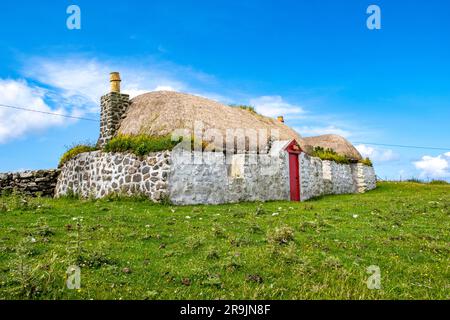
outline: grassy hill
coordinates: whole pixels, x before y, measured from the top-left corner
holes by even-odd
[[[376,190],[360,195],[329,196],[304,203],[281,202],[181,207],[157,205],[138,199],[109,199],[94,201],[71,199],[31,199],[18,196],[0,197],[0,299],[27,298],[42,299],[450,299],[450,218],[450,186],[412,183],[380,183]],[[81,290],[65,289],[66,269],[71,265],[81,266]],[[367,286],[367,268],[372,265],[379,266],[381,273],[381,290],[370,290]]]

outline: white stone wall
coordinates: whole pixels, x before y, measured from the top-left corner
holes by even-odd
[[[209,152],[186,152],[179,149],[151,154],[142,158],[130,154],[94,152],[80,154],[66,163],[61,169],[55,192],[57,197],[73,192],[82,196],[99,198],[112,193],[127,194],[144,194],[156,202],[167,196],[175,204],[185,205],[190,204],[215,204],[252,201],[290,200],[289,164],[288,153],[284,151],[287,141],[278,141],[273,144],[269,154],[260,155],[254,154],[239,154],[227,158],[223,153]],[[373,168],[360,164],[345,165],[319,159],[303,153],[299,155],[301,201],[328,194],[341,194],[367,191],[376,188],[376,176]]]
[[[367,191],[372,190],[376,188],[376,175],[373,167],[372,167],[358,163],[359,164],[352,164],[353,179],[355,183],[356,191],[360,193],[363,193]]]
[[[320,196],[324,194],[324,184],[322,166],[322,161],[318,158],[312,157],[305,153],[301,153],[299,157],[300,175],[300,183],[301,201],[305,201],[314,197]]]
[[[376,188],[376,178],[374,168],[361,164],[339,164],[332,161],[322,161],[321,159],[302,153],[299,160],[300,172],[301,201],[303,201],[323,195],[336,194],[341,194],[362,193]]]
[[[243,154],[233,156],[228,161],[223,153],[203,153],[204,160],[201,160],[202,154],[198,153],[183,152],[182,150],[173,150],[172,155],[172,164],[168,180],[170,199],[175,204],[212,204],[229,203],[247,201],[290,200],[288,157],[286,152],[265,155]]]
[[[62,196],[71,193],[77,194],[83,197],[90,197],[99,198],[112,193],[127,194],[143,194],[158,202],[167,192],[168,188],[167,184],[167,180],[170,164],[170,152],[164,152],[154,153],[142,158],[132,154],[112,153],[104,153],[96,150],[95,152],[83,153],[68,161],[61,169],[61,173],[59,177],[55,192],[56,197]]]
[[[353,177],[351,166],[347,164],[339,164],[333,161],[325,160],[322,163],[323,172],[324,188],[324,194],[347,194],[356,192],[356,188]]]

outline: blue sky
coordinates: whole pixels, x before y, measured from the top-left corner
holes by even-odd
[[[379,176],[397,179],[401,177],[450,178],[450,150],[412,149],[369,145],[368,142],[449,148],[450,90],[450,3],[444,0],[412,1],[351,0],[289,1],[89,1],[33,1],[18,0],[2,3],[0,20],[0,103],[94,119],[98,118],[100,96],[108,91],[108,72],[121,71],[124,90],[133,95],[157,89],[168,89],[198,94],[227,103],[253,104],[262,113],[273,116],[283,113],[288,124],[306,136],[332,132],[343,135],[356,144],[361,151],[373,159]],[[8,171],[54,167],[67,146],[77,142],[96,141],[98,134],[98,122],[72,120],[0,107],[0,171]],[[366,26],[366,9],[371,3],[381,7],[382,30],[369,30]],[[69,30],[66,26],[66,8],[74,3],[81,8],[81,30]]]

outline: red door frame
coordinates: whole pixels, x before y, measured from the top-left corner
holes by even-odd
[[[289,166],[290,188],[290,197],[291,201],[301,201],[300,194],[300,185],[299,162],[299,155],[302,151],[298,143],[294,139],[285,149],[289,154]]]

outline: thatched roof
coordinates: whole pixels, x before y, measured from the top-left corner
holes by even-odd
[[[342,137],[338,135],[330,134],[326,134],[328,135],[324,135],[312,137],[307,137],[303,138],[303,143],[309,146],[314,147],[318,146],[326,149],[329,148],[342,155],[344,155],[353,160],[361,160],[362,158],[361,154],[358,151],[349,141]]]
[[[182,129],[187,128],[193,131],[194,125],[196,121],[202,121],[205,130],[212,128],[217,129],[225,137],[227,129],[254,129],[258,132],[259,129],[266,129],[268,137],[273,130],[278,130],[279,134],[278,140],[289,140],[294,139],[301,141],[300,135],[292,129],[284,124],[274,119],[262,116],[253,112],[236,107],[230,107],[202,97],[186,94],[168,91],[157,91],[148,93],[138,96],[131,100],[131,103],[123,120],[119,129],[119,134],[145,134],[161,136],[170,134],[177,129]],[[260,142],[264,146],[268,141]],[[218,147],[222,147],[218,142]]]
[[[212,100],[197,96],[169,91],[156,91],[137,96],[132,100],[118,131],[119,134],[145,134],[157,136],[163,136],[168,135],[178,129],[189,129],[193,132],[195,121],[201,121],[204,126],[204,130],[212,128],[219,130],[225,138],[227,129],[256,129],[254,130],[265,129],[270,137],[271,130],[279,130],[278,140],[296,140],[305,152],[311,153],[313,146],[320,146],[326,148],[331,148],[337,152],[356,160],[362,158],[358,151],[345,138],[335,135],[326,135],[315,137],[303,138],[295,131],[278,120],[260,115],[253,112],[236,107],[227,106]],[[268,141],[259,141],[260,145],[264,147]],[[216,141],[215,146],[219,148],[223,146]]]

